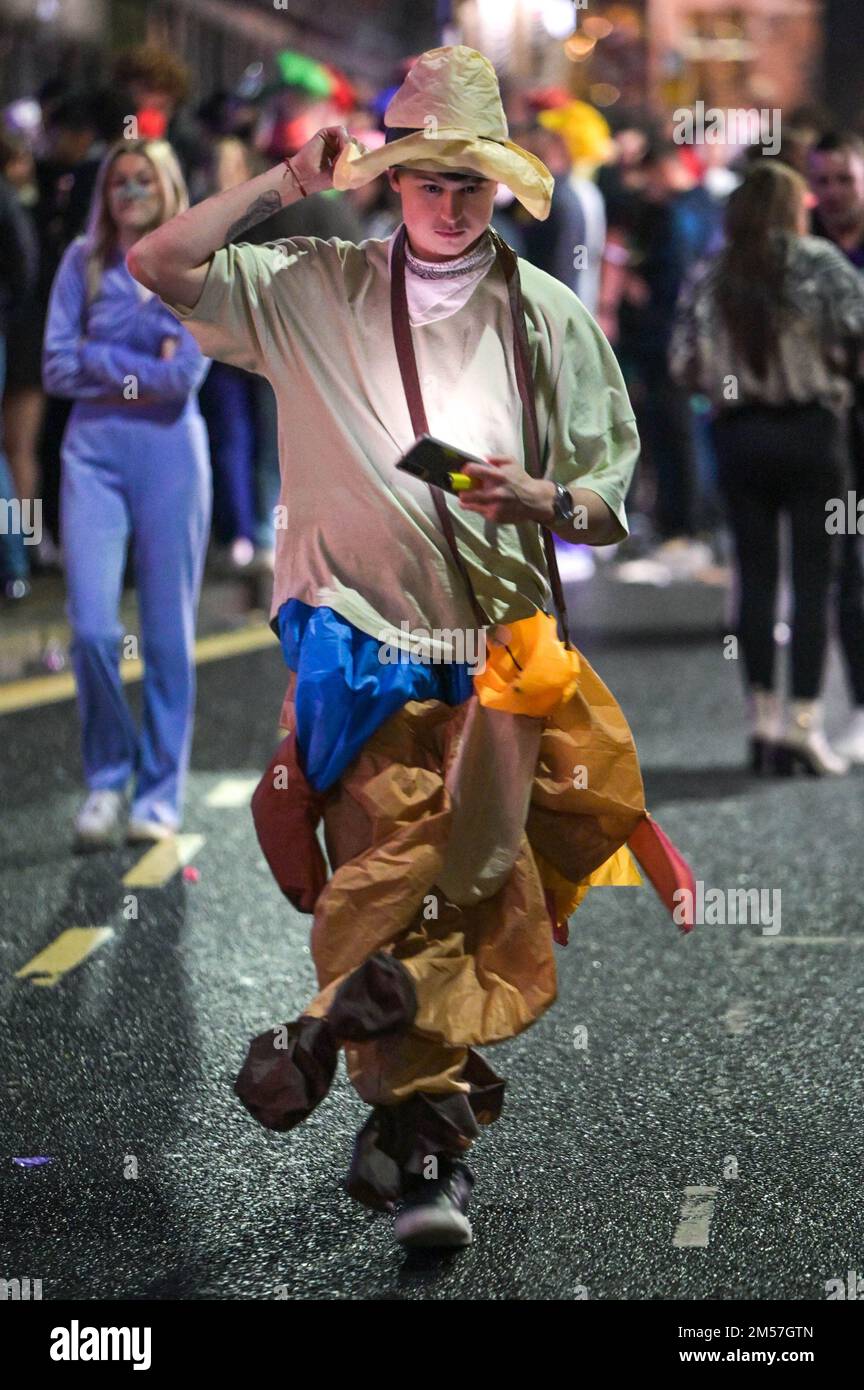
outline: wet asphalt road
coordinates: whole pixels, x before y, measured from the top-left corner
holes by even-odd
[[[864,1269],[862,1205],[864,914],[860,859],[864,771],[838,781],[755,782],[742,773],[741,702],[736,664],[723,659],[720,631],[670,631],[670,598],[659,593],[651,640],[626,635],[582,644],[630,718],[640,749],[650,808],[708,887],[781,890],[782,929],[772,936],[756,925],[703,925],[683,939],[649,888],[593,891],[574,920],[569,947],[559,950],[560,998],[526,1035],[486,1053],[509,1083],[503,1116],[475,1145],[474,1247],[451,1255],[403,1255],[392,1243],[390,1219],[356,1206],[338,1187],[366,1109],[342,1077],[306,1125],[283,1137],[260,1129],[231,1093],[250,1036],[297,1014],[315,991],[306,919],[289,908],[268,876],[246,808],[208,806],[204,799],[226,778],[255,778],[269,758],[285,677],[277,649],[213,663],[199,670],[199,712],[185,830],[205,837],[193,861],[201,878],[137,892],[139,918],[131,921],[121,876],[141,854],[129,848],[77,859],[69,852],[70,822],[80,797],[75,707],[69,702],[4,717],[0,982],[5,1086],[0,1177],[0,1277],[42,1278],[44,1299],[431,1299],[824,1300],[826,1282]],[[68,926],[113,926],[115,936],[51,989],[14,978],[17,970]],[[682,1230],[707,1232],[707,1246],[676,1246]],[[680,1224],[688,1186],[716,1190],[688,1199],[694,1219]],[[13,1156],[51,1156],[53,1163],[23,1170]],[[832,719],[841,713],[836,669]]]

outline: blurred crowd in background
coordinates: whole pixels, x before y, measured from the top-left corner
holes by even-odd
[[[673,121],[618,109],[609,117],[560,88],[525,89],[506,77],[501,80],[513,138],[539,155],[556,177],[552,214],[546,223],[532,222],[502,187],[493,223],[520,255],[567,283],[601,324],[620,358],[640,426],[644,458],[628,505],[632,535],[609,555],[621,578],[660,583],[685,576],[720,583],[731,549],[709,422],[711,401],[671,372],[670,349],[679,295],[694,266],[722,250],[726,199],[755,161],[776,158],[808,179],[813,230],[837,242],[855,266],[864,267],[864,152],[855,137],[831,131],[827,115],[811,107],[783,114],[780,147],[676,143]],[[55,74],[30,97],[7,106],[0,125],[0,340],[6,344],[0,498],[42,499],[42,540],[26,547],[14,535],[0,534],[0,579],[6,603],[27,603],[33,571],[62,565],[58,507],[61,444],[72,401],[45,393],[42,371],[42,344],[51,288],[64,251],[85,229],[100,162],[114,141],[125,138],[168,140],[178,159],[192,203],[250,178],[296,150],[321,126],[340,122],[369,148],[384,141],[383,111],[412,60],[393,71],[391,84],[379,91],[297,51],[283,51],[274,64],[253,63],[235,90],[214,92],[194,109],[188,104],[189,74],[180,58],[144,45],[116,55],[110,82],[101,90],[77,91]],[[269,382],[215,362],[201,384],[199,402],[207,426],[214,499],[210,564],[231,570],[266,570],[273,560],[273,509],[278,493],[275,405]],[[399,222],[398,200],[384,178],[352,193],[328,192],[284,209],[238,239],[259,242],[300,235],[352,240],[389,236]]]

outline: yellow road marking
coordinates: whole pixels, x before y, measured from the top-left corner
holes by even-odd
[[[75,698],[75,677],[70,671],[57,674],[35,677],[0,685],[0,715]],[[256,624],[235,631],[216,634],[201,638],[195,643],[194,664],[200,665],[249,651],[259,650],[275,644],[274,634],[267,624]],[[136,658],[120,661],[120,674],[122,682],[129,683],[141,679],[145,664]]]
[[[64,930],[61,934],[15,974],[16,978],[29,978],[33,985],[52,987],[107,940],[116,935],[111,927],[77,927]]]
[[[248,805],[260,778],[230,778],[221,780],[207,795],[204,800],[204,804],[210,807],[221,808],[233,808]]]
[[[129,887],[161,887],[193,858],[205,841],[203,835],[188,835],[178,835],[159,842],[145,852],[141,859],[123,876],[122,883]]]

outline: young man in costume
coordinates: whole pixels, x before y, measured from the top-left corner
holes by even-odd
[[[357,1138],[346,1190],[368,1206],[396,1211],[396,1236],[404,1244],[467,1244],[472,1236],[466,1213],[473,1177],[463,1154],[500,1112],[505,1085],[474,1048],[511,1038],[534,1022],[556,998],[553,941],[591,882],[639,882],[625,845],[629,842],[666,898],[686,869],[647,815],[633,739],[618,706],[585,660],[556,634],[549,589],[563,608],[551,536],[604,544],[627,534],[623,502],[639,451],[633,416],[618,366],[603,335],[569,289],[515,256],[489,227],[496,185],[503,181],[534,217],[547,217],[553,178],[539,160],[510,141],[494,68],[480,53],[459,45],[423,53],[386,109],[387,144],[370,153],[337,128],[322,130],[288,164],[200,203],[138,244],[128,262],[133,275],[160,294],[209,354],[268,376],[278,399],[282,485],[272,616],[292,675],[282,723],[290,730],[252,800],[259,838],[284,893],[314,917],[311,946],[321,991],[297,1020],[254,1038],[235,1089],[265,1126],[285,1131],[306,1117],[327,1092],[343,1047],[350,1080],[373,1111]],[[391,238],[360,243],[299,237],[265,245],[223,244],[280,205],[328,187],[354,188],[385,172],[402,197],[403,224]],[[426,432],[487,461],[465,467],[473,487],[451,496],[394,468],[419,434]],[[467,636],[480,631],[485,664],[466,661]],[[331,877],[315,836],[322,819]]]

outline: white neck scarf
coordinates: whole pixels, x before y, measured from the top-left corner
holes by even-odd
[[[416,326],[446,318],[459,310],[468,301],[476,286],[485,276],[496,258],[495,248],[487,235],[472,252],[447,262],[430,262],[422,260],[412,253],[406,239],[405,252],[405,282],[410,324]],[[399,228],[389,238],[388,267],[392,265],[393,247]]]

